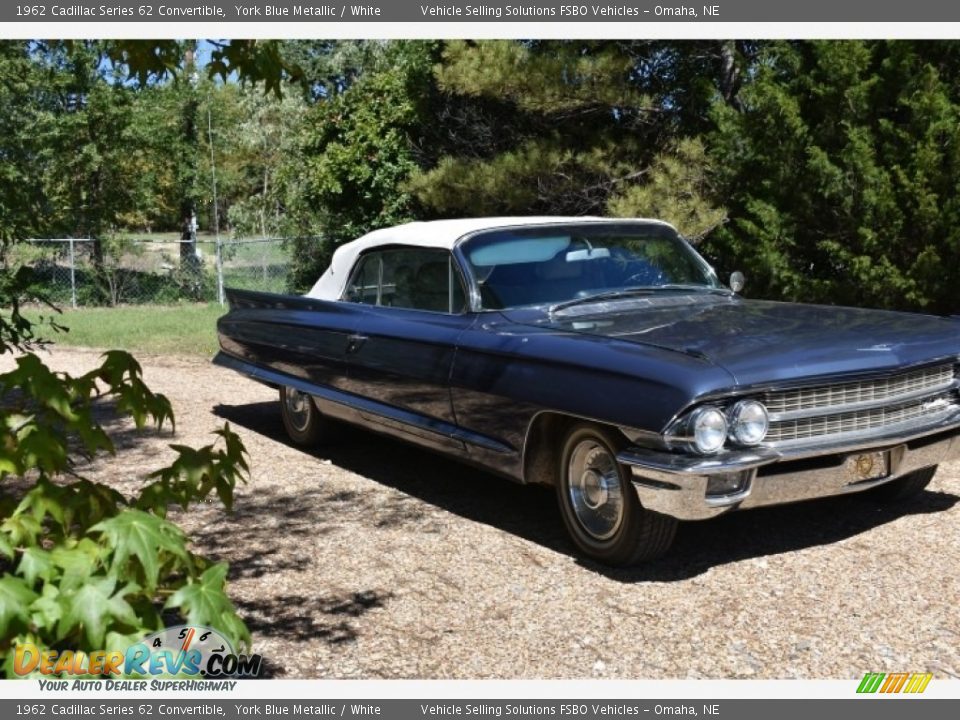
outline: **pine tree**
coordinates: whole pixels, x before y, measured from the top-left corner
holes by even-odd
[[[714,116],[718,126],[709,143],[715,166],[721,168],[731,222],[712,236],[707,249],[731,269],[735,263],[750,276],[751,294],[818,302],[948,312],[958,312],[956,286],[960,279],[960,139],[956,130],[960,116],[957,51],[947,43],[898,41],[817,41],[771,44],[763,52],[741,94],[742,111],[718,103]]]

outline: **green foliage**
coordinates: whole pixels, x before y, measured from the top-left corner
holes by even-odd
[[[243,83],[262,84],[266,92],[272,92],[279,98],[283,82],[302,82],[303,72],[301,68],[286,57],[282,51],[282,43],[276,40],[234,39],[229,41],[215,41],[209,64],[207,70],[211,77],[216,75],[225,81],[234,73]]]
[[[13,646],[26,641],[44,648],[90,651],[123,646],[175,618],[212,625],[240,648],[251,639],[225,592],[227,568],[190,551],[185,534],[165,517],[172,504],[184,509],[215,494],[230,511],[236,486],[249,470],[240,438],[224,425],[214,442],[200,449],[174,444],[175,461],[151,474],[134,498],[81,476],[84,461],[115,450],[102,419],[105,410],[130,418],[136,428],[174,426],[170,401],[146,387],[139,364],[126,351],[107,351],[95,369],[78,376],[52,371],[34,351],[48,333],[22,313],[24,301],[43,301],[42,286],[29,268],[10,264],[10,246],[29,235],[89,236],[96,239],[95,264],[103,293],[116,303],[128,278],[118,271],[116,259],[131,252],[117,228],[177,222],[203,198],[198,137],[201,100],[192,76],[192,43],[169,41],[0,42],[0,246],[0,352],[18,353],[14,369],[0,375],[0,649],[6,674],[13,676]],[[281,79],[296,79],[297,69],[282,58],[277,41],[235,41],[214,46],[208,72],[262,83],[268,90],[279,91]],[[136,89],[127,82],[130,76],[159,81]],[[43,323],[58,330],[55,319]]]
[[[0,42],[0,159],[0,246],[5,247],[13,238],[31,235],[39,217],[42,197],[41,184],[32,166],[37,149],[34,125],[38,115],[38,109],[33,102],[33,90],[42,80],[35,64],[31,61],[27,43],[11,41]]]
[[[194,67],[195,41],[5,41],[0,53],[0,241],[29,236],[94,236],[98,285],[83,302],[117,303],[129,285],[159,301],[177,296],[213,297],[209,278],[186,265],[169,278],[151,279],[111,268],[111,239],[131,230],[178,230],[195,209],[202,226],[212,227],[212,180],[216,164],[220,229],[236,236],[284,235],[295,239],[291,290],[312,285],[338,244],[373,228],[410,219],[488,214],[655,215],[673,221],[727,269],[742,267],[750,276],[749,293],[771,297],[956,312],[954,268],[958,250],[957,145],[960,64],[954,43],[898,41],[768,41],[576,40],[410,41],[252,40],[214,41],[208,66]]]
[[[166,607],[175,608],[190,622],[220,629],[228,637],[245,637],[246,630],[234,613],[231,602],[223,590],[228,569],[226,563],[219,563],[209,567],[197,578],[193,578],[187,583],[179,588],[168,600]]]
[[[303,76],[302,70],[282,52],[282,42],[275,40],[236,39],[210,41],[213,46],[207,72],[211,78],[216,76],[225,81],[233,75],[243,82],[262,83],[266,91],[279,95],[283,82],[299,82]],[[118,39],[103,43],[105,53],[112,63],[120,67],[125,75],[135,77],[141,85],[179,75],[183,72],[185,55],[192,50],[195,41]],[[57,44],[71,50],[79,41],[61,41]]]
[[[297,156],[298,130],[302,124],[307,107],[300,95],[288,94],[281,99],[252,90],[232,93],[222,90],[213,97],[219,103],[214,149],[220,158],[217,165],[218,191],[221,206],[228,208],[226,214],[232,234],[236,237],[280,237],[283,231],[285,192],[280,176],[288,165],[292,166]]]
[[[640,182],[629,186],[610,199],[607,208],[610,215],[622,217],[649,217],[663,219],[672,224],[688,238],[699,240],[721,225],[726,219],[725,210],[713,206],[707,199],[713,194],[711,175],[713,170],[703,144],[699,139],[684,139],[671,151],[660,154],[655,158],[647,176]]]
[[[18,350],[31,349],[43,344],[42,336],[46,329],[56,331],[64,329],[57,324],[55,317],[60,312],[47,299],[41,289],[36,288],[36,279],[34,273],[29,267],[21,266],[16,268],[2,267],[0,271],[0,298],[4,301],[3,310],[0,314],[0,354]],[[50,309],[52,315],[47,315],[42,311],[28,318],[20,311],[26,302]]]
[[[330,98],[346,90],[367,71],[382,69],[389,63],[389,44],[385,41],[353,40],[294,40],[282,40],[280,51],[286,63],[298,68],[300,81],[309,99],[314,102]]]
[[[505,40],[484,42],[451,41],[445,49],[443,63],[436,68],[437,80],[442,88],[471,96],[492,96],[506,99],[523,111],[547,114],[589,113],[610,108],[645,108],[651,101],[630,80],[634,59],[616,43],[547,42],[528,43]]]
[[[950,44],[901,41],[818,41],[797,43],[774,43],[765,49],[752,76],[742,89],[743,112],[719,105],[714,114],[718,130],[710,137],[715,167],[721,168],[731,223],[711,237],[708,250],[731,269],[737,264],[750,275],[750,294],[819,302],[957,313],[956,287],[960,267],[954,261],[960,251],[960,145],[956,131],[960,115],[957,57]]]
[[[295,242],[295,265],[291,274],[291,285],[298,290],[310,286],[323,270],[335,246],[373,229],[410,220],[413,216],[412,198],[402,186],[416,167],[412,138],[424,121],[421,97],[430,80],[432,45],[420,43],[399,43],[394,46],[391,63],[383,70],[367,73],[341,94],[315,106],[307,113],[297,161],[288,168],[285,180],[291,196],[290,206],[305,236],[320,236],[325,240],[319,244],[314,237],[305,237]]]
[[[420,167],[406,186],[425,207],[442,216],[489,214],[651,214],[652,210],[667,209],[698,235],[708,231],[723,214],[710,203],[708,182],[709,160],[694,141],[681,141],[681,122],[703,107],[712,89],[695,75],[703,70],[661,42],[561,41],[511,41],[448,42],[434,74],[439,91],[432,112],[450,119],[426,135]],[[672,72],[677,84],[661,83],[660,72]]]
[[[141,366],[126,351],[107,351],[95,368],[79,376],[53,371],[31,350],[37,339],[31,322],[20,314],[17,278],[3,272],[5,298],[14,308],[13,316],[0,315],[0,334],[6,351],[19,352],[14,369],[0,375],[0,652],[7,658],[3,671],[13,676],[13,647],[27,641],[49,649],[102,650],[108,642],[123,642],[163,628],[162,611],[177,613],[187,622],[199,617],[241,646],[249,641],[249,634],[224,592],[226,565],[214,564],[189,550],[186,535],[165,517],[173,503],[185,509],[215,493],[230,510],[236,483],[245,479],[248,468],[242,441],[226,426],[216,432],[217,442],[201,448],[171,445],[177,456],[171,464],[152,473],[138,495],[130,499],[109,486],[82,478],[80,462],[115,448],[101,421],[103,407],[132,420],[136,428],[173,426],[173,411],[167,398],[151,391],[143,381]],[[196,596],[194,585],[203,587],[203,602]]]

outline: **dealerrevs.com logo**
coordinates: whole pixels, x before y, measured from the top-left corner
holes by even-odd
[[[867,694],[919,694],[924,692],[932,677],[932,673],[866,673],[857,689],[856,693]]]
[[[14,668],[16,675],[25,676],[37,673],[56,676],[125,676],[199,678],[258,677],[263,659],[257,654],[251,655],[237,654],[228,640],[216,630],[207,627],[186,625],[171,627],[148,636],[124,649],[110,649],[87,652],[68,650],[43,650],[31,643],[19,644],[15,647]]]

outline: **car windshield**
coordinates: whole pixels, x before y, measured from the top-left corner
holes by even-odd
[[[667,225],[636,223],[594,223],[514,228],[487,232],[469,238],[460,247],[479,286],[482,309],[501,309],[540,304],[561,305],[611,299],[643,293],[712,291],[721,287],[710,266]]]

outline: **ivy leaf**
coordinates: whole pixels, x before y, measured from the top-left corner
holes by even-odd
[[[22,578],[4,574],[0,579],[0,637],[4,638],[9,636],[9,631],[13,623],[19,621],[25,625],[29,623],[29,607],[38,596]]]
[[[153,629],[141,626],[138,624],[135,630],[128,632],[119,632],[111,630],[107,632],[104,647],[109,648],[124,649],[143,641],[144,637],[160,629],[160,628]]]
[[[231,610],[231,612],[222,614],[218,622],[217,630],[231,641],[235,651],[240,652],[249,651],[251,643],[251,636],[249,631],[243,621],[236,613]]]
[[[214,433],[223,440],[224,448],[218,448],[216,443],[197,448],[174,444],[169,446],[179,455],[171,464],[150,474],[154,482],[144,488],[134,505],[139,509],[150,509],[163,516],[169,503],[177,502],[186,510],[191,502],[205,500],[214,489],[228,512],[232,511],[234,489],[238,481],[245,482],[249,469],[246,459],[246,451],[239,437],[232,431],[228,423]]]
[[[9,559],[13,559],[14,555],[14,549],[7,538],[5,534],[0,533],[0,554],[4,555]]]
[[[120,508],[125,507],[127,502],[125,497],[115,490],[101,483],[96,483],[83,479],[70,486],[75,491],[71,509],[75,514],[76,521],[84,526],[91,526],[106,518],[114,516],[118,513]]]
[[[48,582],[43,585],[41,596],[31,606],[31,621],[39,630],[54,633],[62,616],[62,607],[60,601],[60,591],[56,584]],[[56,635],[56,640],[63,639]]]
[[[191,580],[179,589],[168,600],[164,608],[179,608],[181,614],[188,622],[212,627],[225,632],[224,625],[230,622],[229,618],[235,615],[232,604],[224,590],[225,581],[228,568],[227,563],[217,563],[203,572],[198,581]]]
[[[95,572],[102,561],[105,550],[88,538],[84,538],[67,546],[58,546],[50,551],[51,558],[56,566],[64,572],[59,583],[62,590],[68,590],[84,584]]]
[[[185,536],[178,527],[167,521],[140,510],[129,509],[112,518],[100,522],[92,527],[90,531],[102,533],[105,543],[113,552],[111,571],[118,576],[124,576],[125,565],[129,559],[135,558],[143,570],[144,582],[149,590],[156,589],[162,560],[161,553],[165,552],[182,559],[184,563],[188,562]]]
[[[20,514],[9,517],[0,524],[0,533],[5,534],[8,538],[9,542],[18,547],[32,545],[36,545],[38,536],[42,533],[42,528],[39,522],[33,516],[29,515]]]
[[[63,602],[63,615],[60,620],[58,631],[62,638],[74,630],[81,630],[90,648],[102,647],[107,628],[114,625],[118,622],[126,626],[139,627],[138,618],[124,596],[139,590],[139,586],[130,583],[115,593],[116,580],[110,577],[93,579],[78,590],[67,595]]]
[[[150,391],[142,379],[142,368],[132,355],[124,351],[111,350],[104,353],[102,365],[91,373],[108,386],[107,392],[116,398],[116,411],[132,417],[137,428],[142,428],[148,419],[152,419],[160,429],[167,420],[175,430],[175,423],[171,404],[164,395]]]
[[[55,485],[45,478],[39,480],[34,488],[27,493],[14,513],[25,513],[29,511],[41,524],[48,515],[62,527],[69,526],[72,514],[70,507],[74,498],[74,493],[69,489]]]
[[[50,553],[36,545],[24,549],[17,571],[32,588],[38,577],[49,580],[55,571],[55,566]]]
[[[26,389],[32,397],[61,416],[66,421],[76,420],[77,416],[71,406],[69,388],[69,383],[52,371],[34,353],[26,353],[17,360],[17,370],[7,375],[15,384]]]

